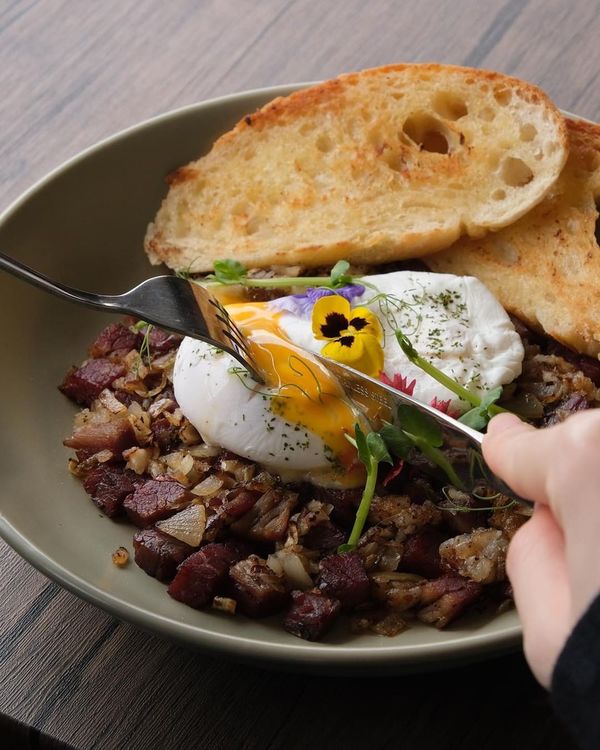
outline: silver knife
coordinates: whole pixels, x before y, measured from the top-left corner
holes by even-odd
[[[440,426],[443,442],[441,449],[450,449],[452,453],[464,453],[469,456],[469,470],[460,474],[465,490],[471,491],[484,482],[498,491],[531,507],[531,501],[520,497],[498,477],[491,470],[483,457],[482,448],[483,435],[430,405],[421,402],[397,389],[352,368],[318,354],[312,354],[335,375],[349,397],[368,411],[371,417],[375,412],[382,420],[396,422],[396,415],[399,405],[408,406],[433,419]]]

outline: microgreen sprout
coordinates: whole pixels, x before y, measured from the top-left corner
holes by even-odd
[[[342,553],[351,551],[355,549],[359,540],[366,522],[375,490],[379,464],[383,462],[393,465],[393,463],[385,442],[378,432],[364,433],[358,424],[355,424],[355,438],[345,435],[349,442],[356,447],[359,459],[366,468],[367,478],[352,530],[347,543],[338,547],[338,552]]]
[[[206,277],[206,281],[199,280],[195,282],[206,286],[220,285],[239,285],[252,288],[305,287],[324,287],[336,289],[353,283],[353,277],[348,273],[349,263],[344,260],[340,260],[334,265],[329,276],[284,277],[260,278],[248,277],[247,270],[238,260],[217,260],[214,264],[214,272]]]
[[[459,489],[463,489],[464,485],[451,463],[441,449],[443,445],[443,434],[437,422],[431,417],[409,405],[401,404],[398,408],[398,425],[386,423],[380,433],[390,451],[399,458],[407,458],[410,452],[414,448],[418,449],[430,461],[444,472],[452,484]]]
[[[447,502],[451,504],[452,507],[448,508],[448,506],[437,506],[443,509],[461,512],[481,512],[501,510],[505,510],[510,508],[517,504],[517,501],[514,499],[503,505],[482,507],[482,506],[472,506],[461,505],[457,503],[449,496],[447,487],[443,487],[442,492]],[[490,496],[482,496],[474,492],[470,493],[479,500],[492,500],[500,496],[500,492]]]
[[[153,326],[145,321],[140,320],[132,326],[136,331],[145,331],[139,349],[139,354],[142,361],[146,358],[146,364],[150,366],[151,360],[150,336]]]
[[[469,426],[479,430],[486,426],[491,416],[507,411],[495,403],[502,394],[502,388],[498,387],[485,394],[483,398],[465,388],[425,359],[419,355],[409,339],[399,328],[395,333],[396,338],[403,352],[410,362],[414,364],[455,394],[462,400],[468,402],[473,408],[461,417],[460,421]]]

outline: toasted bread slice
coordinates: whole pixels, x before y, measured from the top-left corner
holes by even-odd
[[[216,259],[233,257],[249,268],[277,264],[323,265],[345,258],[353,262],[374,264],[432,252],[447,246],[464,233],[475,236],[511,223],[540,201],[558,176],[567,157],[566,127],[558,110],[537,87],[497,73],[450,66],[414,64],[383,67],[347,75],[273,101],[220,138],[206,156],[178,170],[170,179],[171,188],[146,236],[145,246],[152,262],[197,272],[211,270]]]
[[[571,155],[553,190],[542,202],[513,225],[479,240],[460,240],[447,250],[423,259],[431,269],[442,272],[475,276],[485,283],[505,308],[535,329],[545,332],[578,352],[593,355],[600,354],[600,248],[595,236],[597,216],[596,202],[600,197],[600,125],[567,120]]]

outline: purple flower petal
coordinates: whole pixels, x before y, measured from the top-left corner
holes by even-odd
[[[363,295],[366,289],[361,285],[354,284],[334,289],[323,287],[307,288],[306,292],[276,299],[269,303],[274,309],[282,311],[287,311],[299,317],[309,317],[313,307],[317,300],[325,296],[338,295],[344,298],[350,302],[354,299]]]

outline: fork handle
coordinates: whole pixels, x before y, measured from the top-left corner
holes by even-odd
[[[0,252],[0,269],[6,271],[17,278],[63,299],[92,308],[125,313],[129,311],[120,306],[118,297],[102,295],[81,291],[52,280],[22,263]]]

